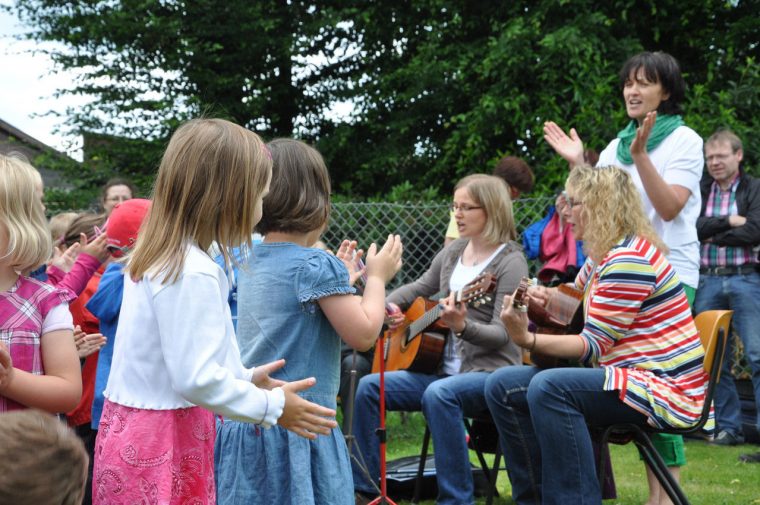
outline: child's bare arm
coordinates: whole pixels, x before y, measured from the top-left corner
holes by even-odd
[[[0,393],[5,386],[9,383],[12,377],[13,373],[13,366],[11,357],[9,352],[7,348],[4,343],[0,342]]]
[[[73,335],[71,330],[57,330],[43,334],[41,338],[41,348],[42,358],[45,365],[45,375],[37,375],[14,368],[9,382],[0,388],[0,394],[24,405],[53,413],[66,412],[76,407],[81,397],[82,391],[81,372]]]
[[[348,345],[359,350],[366,350],[372,347],[381,329],[385,316],[385,285],[400,269],[403,249],[399,235],[390,235],[379,252],[376,245],[372,244],[367,252],[367,279],[362,297],[343,295],[330,296],[319,300],[320,306],[333,327]]]

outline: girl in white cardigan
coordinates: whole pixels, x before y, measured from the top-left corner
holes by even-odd
[[[314,378],[288,383],[271,379],[268,374],[284,365],[283,359],[249,370],[242,365],[227,302],[228,285],[225,273],[205,251],[216,241],[229,266],[229,248],[250,243],[251,230],[261,217],[262,199],[268,191],[273,161],[258,135],[228,121],[201,118],[184,124],[173,134],[161,163],[155,185],[152,207],[125,269],[124,292],[111,371],[105,392],[106,399],[95,449],[93,503],[117,503],[216,503],[213,475],[214,413],[267,427],[277,424],[311,439],[336,427],[334,411],[301,399],[296,393],[314,385]]]

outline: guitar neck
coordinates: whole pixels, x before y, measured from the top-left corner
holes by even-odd
[[[428,327],[440,318],[441,312],[440,305],[434,305],[436,306],[427,311],[419,318],[412,323],[410,325],[408,329],[408,341],[424,331]]]
[[[475,280],[456,292],[454,298],[457,304],[462,302],[467,304],[474,303],[480,303],[483,299],[490,300],[484,295],[494,290],[496,284],[493,275],[489,273],[482,273]],[[410,341],[434,323],[440,318],[442,310],[440,305],[436,304],[434,307],[426,311],[422,316],[415,320],[407,327],[406,334],[406,343]]]

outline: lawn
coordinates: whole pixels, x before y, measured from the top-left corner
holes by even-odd
[[[688,464],[682,471],[682,486],[693,505],[737,505],[760,504],[760,464],[748,464],[739,462],[737,456],[742,453],[760,451],[760,447],[752,445],[729,447],[710,446],[706,442],[687,440],[686,445]],[[640,505],[646,502],[647,491],[644,467],[633,444],[622,446],[611,446],[611,452],[619,499],[606,501],[604,505]],[[394,412],[388,414],[388,460],[415,454],[419,454],[424,430],[424,421],[420,413],[399,414]],[[499,471],[498,490],[501,496],[494,500],[494,504],[505,505],[514,503],[510,497],[509,482],[505,471]],[[399,505],[411,503],[391,497]],[[476,454],[471,451],[471,460],[477,466]],[[435,501],[422,501],[426,505],[433,505]],[[480,498],[475,502],[482,505],[486,501]]]

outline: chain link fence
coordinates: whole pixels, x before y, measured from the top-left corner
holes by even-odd
[[[330,249],[336,250],[343,238],[357,240],[359,246],[366,249],[372,242],[382,245],[389,234],[399,234],[403,240],[404,249],[402,269],[388,286],[391,289],[416,280],[426,271],[435,255],[443,248],[444,240],[450,217],[448,203],[380,203],[342,202],[333,204],[329,226],[321,238]],[[522,198],[514,202],[514,211],[516,226],[521,241],[521,233],[528,226],[544,217],[554,202],[555,196],[548,197]],[[741,343],[737,342],[734,372],[735,377],[747,377],[749,373],[749,364],[742,358]],[[528,260],[529,271],[533,276],[540,267],[540,261]]]
[[[450,217],[448,203],[375,203],[343,202],[333,204],[329,227],[323,235],[322,239],[329,248],[335,250],[343,239],[352,239],[357,241],[361,247],[366,249],[372,242],[382,245],[389,234],[400,234],[404,247],[403,268],[388,287],[393,288],[416,280],[429,266],[436,253],[443,248],[444,240]],[[545,216],[554,201],[553,197],[522,198],[514,202],[514,210],[518,234],[529,225]],[[529,262],[532,274],[540,266],[535,262]]]

